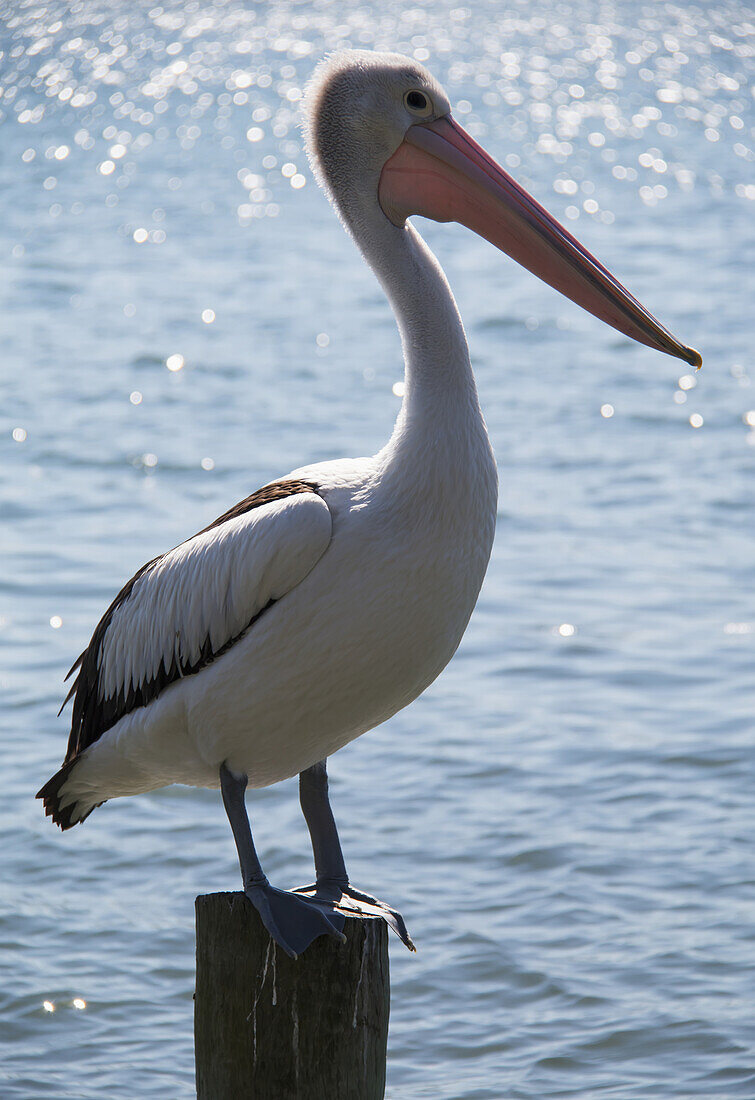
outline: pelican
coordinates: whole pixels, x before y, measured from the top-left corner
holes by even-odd
[[[412,214],[466,225],[586,310],[633,339],[699,367],[700,355],[677,341],[586,249],[503,170],[453,119],[447,94],[423,66],[401,55],[348,50],[319,63],[304,99],[305,142],[314,174],[388,297],[400,331],[405,361],[405,396],[390,439],[375,456],[306,465],[254,492],[195,535],[145,564],[114,598],[73,669],[71,733],[63,766],[39,791],[46,813],[64,830],[80,822],[105,801],[178,783],[220,789],[238,852],[244,891],[275,941],[294,958],[322,933],[343,939],[344,914],[381,914],[411,950],[414,946],[399,912],[350,884],[329,800],[326,759],[406,706],[432,683],[456,651],[476,602],[491,552],[496,514],[497,469],[481,411],[462,321],[441,267],[408,219]],[[316,882],[291,892],[269,884],[255,850],[245,803],[246,787],[261,788],[296,775],[313,850]]]

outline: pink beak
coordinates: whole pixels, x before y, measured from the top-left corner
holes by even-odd
[[[431,123],[411,125],[401,145],[383,166],[378,193],[381,209],[394,224],[402,226],[409,215],[418,214],[439,221],[456,221],[472,229],[581,307],[633,339],[699,367],[703,361],[699,353],[678,341],[562,226],[506,172],[448,115]]]

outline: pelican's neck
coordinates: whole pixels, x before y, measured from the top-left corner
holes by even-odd
[[[428,529],[439,523],[448,535],[449,524],[456,527],[460,545],[471,536],[486,563],[492,541],[498,472],[479,403],[463,326],[454,298],[440,265],[421,237],[410,225],[395,227],[385,216],[375,201],[370,207],[364,200],[360,209],[341,212],[346,225],[382,285],[395,314],[403,346],[405,365],[405,395],[391,438],[377,456],[379,482],[399,508],[408,501],[410,516],[426,515]],[[364,195],[364,189],[353,188],[351,195]]]
[[[350,190],[351,210],[338,203],[344,222],[382,286],[394,311],[402,341],[405,364],[405,395],[390,440],[377,456],[382,484],[389,484],[396,499],[423,497],[426,506],[448,514],[450,500],[455,502],[451,510],[462,519],[470,513],[473,528],[481,516],[494,515],[497,480],[496,466],[479,403],[463,325],[451,291],[441,267],[424,241],[411,225],[396,227],[386,218],[376,201],[366,202],[362,187]]]
[[[464,328],[453,295],[438,261],[412,225],[393,226],[374,199],[357,210],[344,211],[344,220],[367,262],[377,276],[392,306],[401,336],[405,365],[405,397],[396,432],[430,421],[448,423],[471,415],[481,417]]]

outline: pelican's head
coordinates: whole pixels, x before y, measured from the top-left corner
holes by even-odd
[[[305,141],[314,172],[355,234],[359,234],[360,211],[365,202],[395,227],[403,227],[407,217],[415,213],[442,222],[455,220],[478,233],[580,306],[631,338],[700,367],[700,353],[681,344],[549,213],[505,172],[451,117],[449,98],[431,74],[414,60],[395,54],[348,51],[329,57],[318,66],[310,82],[304,102]]]
[[[356,187],[363,191],[370,188],[377,202],[379,182],[384,165],[400,146],[409,128],[416,123],[431,122],[450,113],[450,104],[440,85],[422,65],[403,55],[350,50],[330,56],[318,65],[307,87],[303,110],[306,148],[315,174],[342,213],[349,204],[349,191]]]

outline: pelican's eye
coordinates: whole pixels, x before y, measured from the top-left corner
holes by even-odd
[[[411,90],[404,95],[404,104],[409,112],[414,115],[423,118],[429,117],[433,112],[432,104],[428,97],[424,92],[417,90]]]

